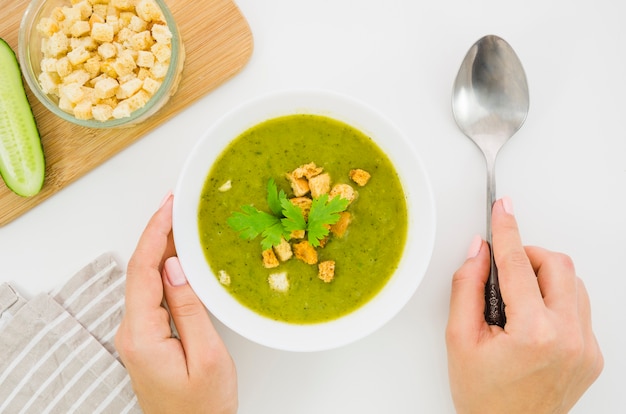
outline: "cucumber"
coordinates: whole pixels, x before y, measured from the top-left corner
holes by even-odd
[[[27,99],[18,62],[15,53],[5,41],[0,38],[0,174],[9,188],[18,195],[25,197],[33,196],[41,190],[45,174],[45,164],[41,140],[30,105]]]

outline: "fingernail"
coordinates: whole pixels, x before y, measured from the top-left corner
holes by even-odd
[[[504,211],[509,214],[512,215],[514,214],[513,206],[511,198],[507,196],[506,196],[501,199],[501,200]]]
[[[165,261],[164,266],[164,271],[167,278],[169,282],[172,286],[181,286],[186,284],[187,280],[179,261],[177,257],[170,257]]]
[[[482,239],[480,235],[475,235],[471,242],[467,252],[467,259],[469,259],[477,257],[481,250],[482,246]]]
[[[162,200],[159,206],[159,208],[163,207],[167,202],[173,195],[171,191],[168,191],[168,192],[164,198]]]

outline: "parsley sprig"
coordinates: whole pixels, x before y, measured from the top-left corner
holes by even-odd
[[[227,224],[234,230],[240,233],[240,238],[252,240],[260,235],[262,236],[261,245],[264,250],[280,244],[282,238],[289,240],[292,232],[302,230],[306,231],[309,243],[316,247],[320,245],[320,241],[328,235],[330,225],[334,224],[339,220],[341,212],[345,211],[349,203],[347,199],[336,197],[329,200],[328,194],[324,194],[312,200],[311,208],[306,221],[301,209],[292,203],[283,190],[279,191],[274,180],[270,179],[267,185],[267,201],[271,214],[259,210],[252,205],[241,206],[241,211],[234,212],[227,220]]]

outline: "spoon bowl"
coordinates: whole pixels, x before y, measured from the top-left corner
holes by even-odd
[[[461,65],[453,86],[452,109],[455,120],[461,131],[475,143],[484,154],[487,166],[487,241],[491,247],[492,242],[491,227],[491,211],[495,198],[495,163],[498,152],[502,147],[519,129],[526,119],[529,108],[529,96],[527,80],[522,64],[510,45],[500,37],[493,35],[487,35],[478,40],[468,51]],[[497,269],[491,248],[491,271],[485,290],[485,319],[490,324],[504,326],[506,319],[499,287]]]

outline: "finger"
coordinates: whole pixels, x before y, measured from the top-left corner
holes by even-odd
[[[548,308],[556,310],[562,313],[569,313],[576,317],[576,306],[572,306],[577,302],[578,296],[578,282],[573,263],[569,257],[563,254],[552,252],[542,248],[528,246],[525,250],[536,275],[538,284],[545,304]]]
[[[213,325],[206,309],[188,283],[177,257],[170,257],[164,262],[163,283],[166,301],[186,355],[189,371],[193,370],[195,364],[202,366],[203,362],[212,352],[216,347],[223,347],[222,342]]]
[[[163,287],[160,272],[164,258],[171,248],[171,241],[170,236],[172,225],[172,196],[168,195],[159,209],[152,217],[146,227],[128,264],[126,286],[126,308],[128,313],[138,312],[137,318],[140,318],[142,313],[151,311],[156,308],[160,307],[163,297]]]
[[[516,220],[513,214],[510,198],[503,198],[494,203],[492,214],[492,226],[494,257],[498,270],[499,282],[503,300],[506,306],[507,324],[511,321],[511,316],[525,312],[532,312],[540,306],[544,307],[534,271],[523,247]]]
[[[577,277],[578,310],[586,346],[586,352],[587,362],[590,368],[586,379],[585,388],[595,381],[603,369],[604,365],[604,359],[597,340],[593,332],[592,325],[590,300],[583,281]]]
[[[487,244],[477,235],[472,242],[468,252],[468,257],[464,263],[453,275],[451,291],[450,308],[447,331],[447,337],[448,343],[459,341],[464,342],[471,338],[476,338],[487,325],[484,318],[485,301],[484,292],[489,272],[489,249]]]

